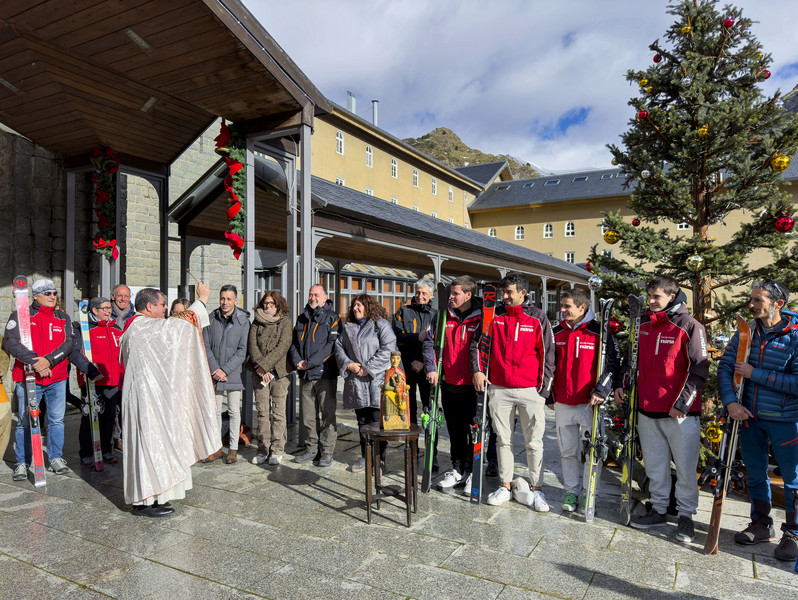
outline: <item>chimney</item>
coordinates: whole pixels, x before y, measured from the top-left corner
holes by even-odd
[[[372,110],[373,118],[372,116],[373,125],[378,128],[378,108],[379,100],[372,100]]]
[[[350,91],[347,91],[347,110],[352,113],[356,115],[356,98],[354,93]]]

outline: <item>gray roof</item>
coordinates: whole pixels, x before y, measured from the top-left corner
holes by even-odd
[[[456,166],[455,170],[468,177],[485,185],[489,184],[508,164],[507,160],[487,163],[457,167]]]
[[[798,110],[798,85],[792,90],[784,95],[784,106],[785,110],[796,113]]]

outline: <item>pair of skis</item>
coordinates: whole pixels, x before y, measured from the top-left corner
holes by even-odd
[[[704,474],[714,476],[713,495],[713,506],[704,550],[704,554],[717,554],[722,512],[724,502],[730,479],[734,471],[739,471],[740,464],[735,461],[740,421],[727,418],[719,449],[717,461],[709,468],[712,472]],[[737,318],[738,332],[738,342],[736,358],[736,362],[747,362],[750,354],[751,334],[749,325],[739,314]],[[735,374],[733,380],[736,389],[737,401],[741,403],[745,380],[741,375]]]
[[[470,502],[477,504],[481,502],[483,479],[485,425],[486,421],[488,381],[491,346],[491,328],[495,314],[497,291],[495,286],[488,284],[483,291],[482,322],[482,329],[479,341],[479,365],[486,378],[483,389],[477,392],[477,398],[476,411],[471,431],[473,446],[472,479]]]
[[[86,385],[89,404],[89,413],[91,425],[94,467],[96,471],[103,471],[104,466],[99,427],[99,412],[97,402],[92,383],[87,374],[86,379]],[[80,320],[84,354],[89,362],[93,362],[88,316],[89,308],[89,301],[83,300],[79,304]]]
[[[603,403],[594,405],[593,410],[593,418],[590,432],[585,432],[586,455],[589,467],[584,511],[586,522],[593,522],[595,514],[595,503],[597,483],[600,477],[602,466],[608,455],[608,449],[604,427],[604,420],[605,408]],[[608,389],[612,389],[608,381],[612,373],[605,373],[605,367],[607,355],[607,348],[611,341],[610,325],[615,299],[600,299],[601,308],[600,351],[597,373],[599,381]]]
[[[437,372],[437,381],[430,391],[430,396],[427,407],[421,415],[422,426],[425,430],[425,453],[422,474],[421,492],[427,493],[431,488],[432,471],[437,433],[442,421],[442,413],[439,400],[440,385],[443,374],[442,361],[445,341],[446,322],[448,313],[449,293],[450,289],[444,283],[438,283],[436,294],[438,305],[435,326],[435,353]]]

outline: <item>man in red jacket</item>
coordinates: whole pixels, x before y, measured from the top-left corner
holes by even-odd
[[[36,391],[40,404],[43,399],[47,405],[47,454],[50,461],[50,470],[59,474],[67,474],[69,469],[63,457],[64,425],[68,357],[74,356],[73,337],[69,316],[56,308],[58,292],[52,280],[40,279],[33,282],[32,291],[34,300],[30,308],[31,339],[33,351],[27,349],[21,342],[17,312],[12,313],[7,323],[2,346],[16,359],[12,371],[12,377],[16,385],[16,395],[18,400],[19,416],[15,434],[16,465],[13,478],[17,481],[27,479],[27,467],[31,459],[30,426],[26,402],[25,383],[25,365],[31,365],[36,377]],[[89,376],[93,378],[100,374],[95,367],[78,355],[76,363],[79,368],[89,371]]]
[[[94,391],[98,402],[100,437],[104,463],[117,464],[118,460],[112,453],[112,436],[117,408],[121,401],[122,380],[124,371],[119,359],[120,347],[120,339],[123,333],[112,317],[112,302],[104,297],[96,297],[89,302],[89,333],[93,360],[102,374],[95,382]],[[93,448],[90,416],[86,405],[79,429],[79,455],[84,466],[93,466]],[[75,340],[83,349],[82,334],[79,323],[75,323]],[[78,381],[82,392],[86,388],[84,379],[79,372]]]
[[[542,490],[542,463],[546,397],[554,368],[554,349],[551,325],[543,311],[525,302],[529,286],[527,277],[520,273],[510,273],[500,281],[504,303],[502,311],[497,310],[491,329],[492,336],[488,380],[481,370],[475,369],[473,380],[476,390],[482,391],[486,382],[490,384],[488,395],[492,425],[497,437],[498,467],[502,485],[488,496],[487,504],[500,505],[511,498],[511,483],[513,479],[514,456],[512,446],[515,413],[517,409],[525,441],[528,468],[532,494],[529,493],[529,485],[523,477],[516,480],[517,499],[522,499],[537,511],[547,512],[549,508]],[[476,341],[472,347],[472,361],[478,355],[478,345]]]
[[[709,374],[705,328],[687,313],[686,296],[674,279],[662,275],[650,280],[647,287],[649,310],[643,315],[640,326],[637,382],[638,408],[638,433],[649,486],[652,509],[645,515],[632,517],[631,527],[645,529],[666,524],[666,515],[672,484],[670,460],[675,464],[677,477],[675,493],[679,513],[676,540],[691,543],[695,536],[692,516],[696,513],[698,502],[696,475],[700,442],[700,392]],[[623,403],[623,387],[615,390],[615,400]],[[621,372],[625,375],[629,363],[628,359]]]
[[[619,361],[617,344],[611,334],[608,342],[604,374],[598,373],[598,365],[601,352],[600,343],[601,328],[590,306],[590,297],[584,290],[574,289],[561,294],[561,310],[562,320],[553,330],[556,353],[556,363],[552,393],[554,404],[557,437],[561,456],[562,475],[565,492],[561,509],[566,512],[574,512],[580,501],[584,506],[584,493],[589,467],[589,461],[583,465],[580,456],[585,434],[591,430],[593,415],[593,406],[601,403],[612,391],[613,377],[618,371]],[[584,469],[584,476],[580,484],[580,473]]]
[[[438,488],[445,490],[461,484],[464,495],[470,495],[473,445],[470,441],[470,432],[476,411],[476,392],[472,384],[472,366],[469,353],[472,339],[480,328],[482,309],[482,299],[474,296],[476,289],[476,281],[467,275],[452,280],[449,305],[446,317],[445,341],[443,355],[443,378],[440,389],[442,406],[450,439],[450,448],[452,467],[438,483]],[[423,354],[427,378],[431,385],[437,385],[437,370],[434,351],[434,332],[423,340]]]

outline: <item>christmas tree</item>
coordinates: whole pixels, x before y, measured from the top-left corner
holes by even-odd
[[[706,0],[682,0],[667,7],[675,19],[661,41],[652,42],[653,60],[647,71],[628,71],[626,77],[638,93],[628,101],[634,111],[628,130],[621,135],[622,146],[608,145],[614,161],[627,175],[627,184],[634,188],[630,203],[637,216],[632,223],[625,222],[617,212],[604,215],[605,241],[619,241],[626,260],[598,255],[594,246],[590,260],[592,269],[603,281],[605,293],[625,298],[628,293],[642,293],[645,283],[654,273],[672,276],[693,295],[693,315],[710,329],[714,323],[723,323],[746,304],[750,281],[765,278],[780,280],[793,290],[798,289],[798,251],[788,235],[793,227],[793,208],[781,177],[798,147],[798,118],[785,110],[779,92],[766,98],[759,84],[770,76],[771,56],[762,48],[751,29],[756,25],[739,9],[728,5],[719,13],[714,2]],[[744,211],[743,225],[726,242],[718,243],[713,237],[732,211]],[[657,224],[687,223],[693,233],[676,237]],[[748,264],[752,253],[761,250],[772,253],[772,260],[755,267]]]

